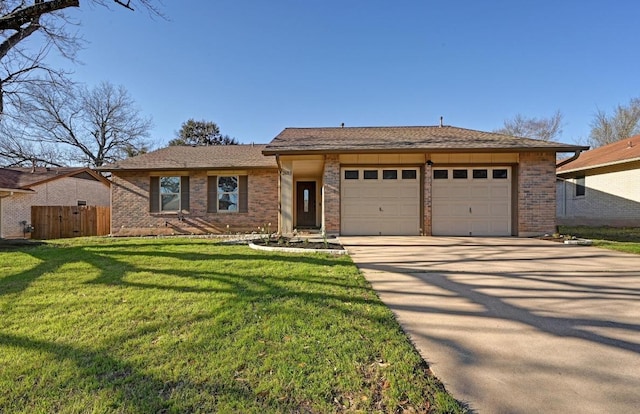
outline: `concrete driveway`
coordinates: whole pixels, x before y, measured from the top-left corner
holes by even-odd
[[[536,239],[431,237],[341,237],[342,242],[381,298],[391,309],[433,371],[457,399],[467,403],[474,413],[640,413],[640,257],[584,246],[570,246]]]

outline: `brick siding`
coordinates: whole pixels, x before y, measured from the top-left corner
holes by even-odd
[[[336,154],[327,154],[325,160],[323,179],[323,211],[324,213],[323,230],[326,234],[337,235],[340,233],[340,223],[341,219],[340,212],[340,167],[339,156]]]
[[[36,193],[15,193],[11,196],[2,199],[0,207],[1,216],[0,231],[0,237],[7,238],[24,238],[23,226],[19,222],[24,221],[31,225],[31,206],[76,206],[79,200],[86,201],[88,205],[106,206],[110,205],[109,187],[100,181],[69,177],[64,177],[31,187]]]
[[[600,226],[604,225],[616,227],[631,226],[640,226],[640,163],[623,166],[616,166],[585,177],[585,196],[575,196],[575,179],[561,180],[557,182],[558,205],[557,210],[559,224]]]
[[[556,222],[555,153],[521,153],[520,158],[518,172],[518,236],[525,237],[555,232]]]
[[[149,204],[150,176],[148,172],[115,172],[112,178],[112,218],[111,233],[116,236],[188,234],[206,234],[243,233],[255,231],[271,223],[271,230],[276,232],[278,223],[278,175],[277,170],[251,170],[248,175],[248,213],[207,213],[207,174],[203,171],[192,171],[189,176],[190,197],[189,204],[189,211],[180,216],[175,213],[151,213]]]
[[[423,217],[424,219],[423,226],[421,234],[429,237],[432,233],[432,170],[432,166],[428,165],[424,167],[423,182],[423,207],[424,213]]]

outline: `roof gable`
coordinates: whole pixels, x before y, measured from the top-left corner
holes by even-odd
[[[545,151],[568,152],[588,148],[585,147],[532,139],[515,137],[502,134],[473,130],[449,126],[408,126],[406,127],[348,127],[326,128],[285,128],[266,148],[265,155],[293,153],[334,152],[387,152],[391,151],[406,152],[425,151],[438,152],[461,151]]]
[[[86,179],[91,179],[103,182],[106,185],[110,185],[109,181],[87,167],[38,167],[34,168],[20,167],[14,167],[12,168],[0,168],[0,188],[10,190],[26,189],[50,181],[62,178],[71,177],[76,177]]]
[[[224,145],[202,146],[171,146],[103,166],[99,170],[110,171],[141,170],[176,170],[209,169],[252,168],[277,168],[276,160],[272,157],[265,157],[262,153],[266,145],[250,145]]]
[[[587,151],[581,153],[577,159],[561,166],[557,170],[558,173],[564,173],[624,163],[640,160],[640,134],[629,138]]]

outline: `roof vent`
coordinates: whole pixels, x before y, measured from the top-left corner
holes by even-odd
[[[344,128],[345,124],[343,121],[341,124],[341,128]]]
[[[628,141],[628,148],[632,148],[633,147],[633,143],[630,139],[630,141]]]
[[[440,125],[438,126],[443,127],[443,116],[440,116]]]

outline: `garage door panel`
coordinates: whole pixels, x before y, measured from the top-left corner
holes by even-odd
[[[497,198],[506,199],[509,195],[509,189],[507,186],[501,187],[502,186],[498,186],[496,187],[492,187],[490,190],[490,196],[493,198]]]
[[[510,177],[510,167],[487,167],[488,173],[486,178],[473,178],[472,170],[478,167],[467,167],[469,179],[434,179],[432,189],[432,235],[487,236],[504,236],[511,235],[511,195],[510,180],[500,179],[493,179],[492,169],[507,170]],[[448,177],[452,177],[452,168],[448,168],[449,172]],[[457,167],[454,169],[466,169],[463,167]]]
[[[361,216],[377,216],[378,212],[378,207],[373,205],[351,204],[353,205],[347,205],[343,206],[343,214],[354,216],[360,215]]]
[[[482,186],[475,187],[471,189],[470,194],[472,200],[481,199],[483,199],[490,200],[492,196],[490,192],[490,188],[486,185],[482,185]]]
[[[457,220],[439,220],[438,223],[434,222],[432,226],[432,233],[435,235],[468,236],[468,223]]]
[[[382,167],[380,168],[366,168],[366,170],[378,170],[379,179],[365,180],[345,180],[343,171],[341,182],[341,233],[345,235],[420,235],[420,180],[402,180],[402,170],[412,169],[407,167]],[[396,179],[382,179],[384,170],[397,170]],[[359,170],[362,178],[364,168],[349,168],[349,170]],[[419,169],[415,168],[417,174]]]
[[[492,204],[490,207],[491,210],[490,213],[491,216],[506,216],[510,214],[509,204],[507,203],[504,203],[500,204]]]

